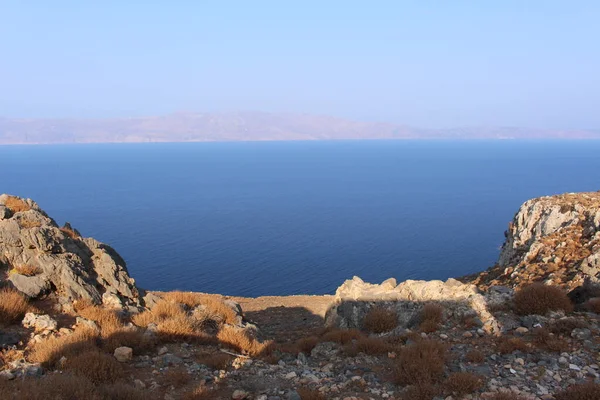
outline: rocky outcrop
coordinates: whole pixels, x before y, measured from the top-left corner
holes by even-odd
[[[344,328],[362,328],[363,321],[367,313],[374,307],[382,307],[389,310],[393,310],[398,317],[398,325],[400,329],[413,328],[419,323],[418,316],[424,305],[428,303],[437,303],[443,306],[446,317],[451,318],[463,318],[471,316],[478,318],[485,330],[490,333],[497,333],[501,329],[488,309],[488,299],[480,293],[474,285],[462,283],[454,279],[449,279],[445,282],[437,280],[429,281],[421,281],[409,280],[396,285],[395,279],[389,279],[380,284],[370,284],[355,276],[352,280],[345,281],[336,291],[334,306],[328,312],[326,318],[326,325]]]
[[[591,192],[543,197],[527,201],[521,207],[510,224],[497,266],[475,277],[474,282],[483,288],[493,285],[500,284],[515,287],[537,281],[558,285],[571,289],[580,286],[587,281],[594,283],[600,282],[600,192]]]
[[[5,278],[17,289],[32,298],[52,292],[57,294],[61,300],[84,299],[111,307],[140,307],[143,301],[133,279],[128,274],[125,262],[114,249],[92,238],[83,238],[67,224],[61,229],[33,200],[0,194],[0,267],[5,266]]]

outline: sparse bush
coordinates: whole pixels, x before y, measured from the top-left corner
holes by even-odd
[[[219,342],[228,346],[237,351],[253,356],[264,355],[272,349],[273,343],[271,342],[260,342],[251,336],[244,330],[227,325],[224,325],[216,336]]]
[[[354,340],[356,340],[364,336],[363,333],[356,329],[333,329],[325,332],[322,337],[322,342],[333,342],[338,343],[344,345]]]
[[[363,327],[367,332],[376,333],[381,333],[388,332],[392,330],[398,326],[398,317],[396,313],[381,307],[373,307],[365,316],[363,322]]]
[[[39,227],[42,225],[40,221],[29,218],[20,218],[18,222],[21,227],[27,229],[33,228],[35,227]]]
[[[216,370],[226,370],[232,360],[232,356],[224,353],[218,352],[220,353],[206,354],[200,355],[196,358],[198,362]]]
[[[450,374],[444,383],[445,388],[450,392],[457,395],[461,396],[472,393],[478,390],[483,387],[483,379],[479,376],[472,373],[466,372],[456,372]]]
[[[304,353],[306,354],[310,354],[310,353],[319,342],[320,341],[318,337],[314,336],[310,336],[310,337],[299,339],[296,343],[297,346],[299,351]]]
[[[440,304],[432,303],[428,303],[423,306],[420,315],[420,321],[422,322],[427,321],[431,321],[435,322],[439,324],[443,321],[443,313],[444,309]]]
[[[480,363],[484,361],[485,359],[485,354],[479,350],[475,349],[473,349],[468,351],[465,355],[465,359],[469,362],[476,363]]]
[[[0,291],[0,326],[7,326],[13,323],[18,322],[23,318],[29,307],[28,299],[18,291],[11,288],[2,288]]]
[[[40,274],[43,270],[39,267],[28,264],[22,264],[20,265],[15,266],[11,272],[30,277],[33,276]]]
[[[585,383],[577,384],[571,386],[565,390],[556,394],[555,397],[556,400],[596,400],[600,399],[600,384],[590,381]]]
[[[430,384],[420,384],[416,385],[408,386],[401,396],[401,400],[431,400],[440,394],[441,390],[438,386]]]
[[[586,309],[594,313],[600,314],[600,297],[594,297],[596,298],[592,298],[586,302]]]
[[[64,227],[60,228],[60,231],[68,237],[72,239],[76,239],[80,237],[75,230],[72,229],[67,227]]]
[[[312,389],[307,387],[301,387],[296,390],[301,400],[326,400],[326,397],[320,392],[316,389]]]
[[[190,375],[185,367],[177,367],[168,369],[164,376],[162,378],[163,385],[172,386],[175,388],[179,388],[187,384],[191,379]]]
[[[165,293],[162,296],[164,300],[181,304],[185,306],[189,309],[200,306],[203,306],[204,310],[203,314],[198,318],[216,321],[219,324],[235,324],[237,321],[237,313],[228,305],[227,305],[222,297],[217,295],[211,295],[189,292],[174,291]]]
[[[570,336],[573,330],[579,328],[587,328],[588,324],[584,321],[576,318],[571,317],[567,317],[552,321],[549,325],[549,331],[557,335],[563,335]]]
[[[121,365],[113,356],[103,353],[98,350],[89,350],[84,352],[67,357],[62,369],[72,372],[72,374],[82,376],[97,384],[109,382],[113,382],[120,378],[123,370]]]
[[[398,384],[405,385],[425,385],[437,382],[442,378],[447,357],[447,346],[442,343],[432,340],[423,340],[404,347],[399,353],[396,359],[394,382]]]
[[[533,330],[534,338],[534,343],[539,347],[546,350],[553,352],[561,353],[569,350],[569,344],[564,340],[558,338],[553,334],[546,328],[540,327]]]
[[[370,355],[374,355],[385,354],[389,351],[391,351],[391,346],[386,340],[382,338],[372,337],[362,337],[357,340],[344,346],[344,351],[347,355],[351,356],[355,356],[359,353],[362,353]]]
[[[27,211],[31,209],[31,208],[28,203],[27,203],[23,200],[17,197],[13,196],[9,196],[6,200],[4,205],[8,208],[15,213]]]
[[[530,315],[535,314],[544,315],[548,312],[561,310],[568,312],[573,311],[573,305],[565,292],[560,287],[545,285],[541,283],[533,283],[518,290],[515,294],[513,299],[515,312],[521,315]]]
[[[503,336],[498,340],[497,347],[498,351],[502,354],[509,354],[515,351],[520,351],[525,353],[529,352],[530,348],[527,345],[521,338],[515,337],[509,337]]]

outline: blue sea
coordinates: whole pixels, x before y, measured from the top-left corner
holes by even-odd
[[[390,277],[404,279],[444,279],[472,273],[495,264],[507,225],[523,202],[529,198],[566,192],[600,190],[600,142],[578,141],[325,141],[321,142],[257,142],[161,144],[109,144],[25,146],[0,146],[0,191],[32,198],[61,224],[68,221],[85,236],[91,236],[111,245],[127,260],[129,271],[141,287],[154,290],[189,290],[247,296],[332,293],[346,279],[356,275],[374,283]]]

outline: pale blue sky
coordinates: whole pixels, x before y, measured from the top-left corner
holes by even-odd
[[[428,127],[488,125],[565,128],[600,128],[600,1],[425,1],[237,1],[39,0],[20,1],[0,0],[0,117],[101,117],[154,115],[180,111],[226,111],[249,110],[315,113]]]

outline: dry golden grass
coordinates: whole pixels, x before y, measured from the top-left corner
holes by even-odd
[[[586,309],[590,311],[595,313],[600,314],[600,299],[599,297],[595,297],[588,300],[585,305]]]
[[[0,352],[0,370],[2,366],[14,361],[24,358],[24,352],[23,350],[19,350],[12,348],[8,348],[10,349],[5,349],[1,351]]]
[[[511,337],[503,336],[498,339],[497,344],[497,350],[502,354],[509,354],[515,351],[520,351],[525,353],[530,351],[530,347],[527,344],[523,339],[516,337]]]
[[[600,384],[594,383],[593,380],[585,383],[577,384],[571,386],[565,390],[555,395],[555,400],[596,400],[600,399]]]
[[[60,358],[64,356],[68,358],[86,351],[97,350],[96,344],[99,340],[97,332],[89,328],[82,328],[74,331],[72,334],[58,337],[50,337],[33,345],[28,357],[31,362],[35,362],[42,363],[44,366],[51,367],[55,366]]]
[[[322,336],[321,340],[324,342],[333,342],[338,343],[344,345],[360,338],[365,335],[357,329],[333,329],[325,332]]]
[[[13,196],[9,196],[6,200],[5,202],[5,206],[15,213],[20,212],[22,212],[30,210],[32,208],[25,201],[17,197]]]
[[[381,333],[388,332],[392,330],[398,326],[398,317],[396,313],[381,307],[374,307],[366,314],[362,324],[363,328],[368,332],[375,333]]]
[[[273,342],[269,341],[265,342],[260,342],[251,336],[245,331],[241,329],[227,325],[224,325],[216,336],[219,342],[239,352],[252,356],[265,355],[273,349]]]
[[[164,375],[161,380],[162,384],[168,386],[172,386],[175,388],[179,388],[185,385],[190,382],[192,378],[185,367],[177,367],[168,369]]]
[[[63,366],[63,369],[72,373],[73,375],[82,376],[88,379],[93,383],[98,384],[102,383],[113,382],[120,378],[123,372],[121,364],[111,355],[106,354],[97,350],[89,350],[68,356]]]
[[[77,313],[82,317],[96,322],[99,326],[103,337],[107,337],[113,333],[122,330],[124,326],[122,321],[115,310],[107,309],[101,306],[94,305],[90,302],[80,300],[74,304]]]
[[[515,312],[521,315],[529,315],[536,314],[543,315],[550,311],[556,311],[561,310],[568,312],[573,311],[573,304],[563,290],[558,287],[545,285],[541,283],[533,283],[518,290],[515,294],[513,299]]]
[[[181,304],[165,300],[161,300],[151,309],[135,315],[133,316],[132,321],[134,324],[140,327],[145,327],[152,322],[157,324],[170,319],[175,319],[180,320],[188,318],[186,313]]]
[[[21,321],[23,317],[29,308],[29,304],[27,298],[18,291],[11,288],[2,288],[0,291],[0,326],[7,326],[13,323]]]
[[[423,340],[402,348],[397,357],[394,373],[394,379],[395,383],[403,385],[425,385],[434,383],[439,381],[443,376],[445,365],[447,358],[447,346],[442,343],[432,340]]]
[[[316,389],[312,389],[307,387],[299,387],[296,391],[300,397],[301,400],[326,400],[326,397],[320,392]]]
[[[68,237],[72,239],[76,239],[80,237],[74,230],[66,227],[62,227],[61,229],[60,227],[60,231]]]
[[[223,298],[217,295],[208,295],[190,292],[173,291],[164,293],[162,296],[163,300],[181,304],[190,309],[202,305],[205,309],[204,319],[210,319],[216,321],[217,323],[234,324],[237,322],[237,313],[229,306],[225,303]]]
[[[181,396],[181,400],[214,400],[224,398],[230,398],[230,394],[228,397],[225,393],[217,390],[213,390],[209,388],[204,385],[200,385],[184,392]]]
[[[19,225],[23,228],[28,229],[36,227],[40,227],[42,225],[40,221],[35,220],[28,218],[22,218],[18,221]]]
[[[37,275],[41,273],[42,273],[42,269],[40,267],[31,265],[29,264],[22,264],[15,266],[11,272],[13,272],[22,275],[29,276],[29,277]]]
[[[484,361],[485,357],[484,353],[479,350],[473,349],[468,351],[465,355],[465,359],[469,362],[474,363],[480,363]]]
[[[226,370],[230,364],[233,356],[224,353],[218,352],[220,353],[202,354],[198,355],[196,358],[198,362],[216,370]]]
[[[456,372],[450,374],[444,382],[444,386],[446,390],[454,394],[461,396],[472,393],[482,388],[484,384],[482,377],[468,372]]]

